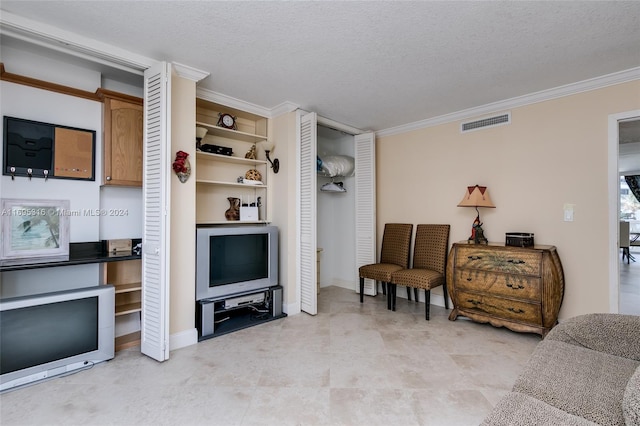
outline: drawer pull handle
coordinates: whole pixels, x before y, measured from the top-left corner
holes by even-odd
[[[481,302],[477,300],[471,299],[469,299],[466,301],[476,306],[480,304],[481,304]]]
[[[521,314],[525,312],[524,310],[520,309],[514,309],[516,308],[509,307],[508,310],[512,312],[517,314]]]
[[[468,256],[468,259],[473,260],[481,260],[482,258],[482,256]]]
[[[507,260],[508,263],[517,264],[522,264],[527,263],[523,260],[519,259],[511,259]]]
[[[472,282],[472,278],[470,277],[466,278],[466,280],[470,282],[471,280]]]
[[[524,289],[524,286],[523,286],[519,284],[514,286],[513,284],[509,283],[505,285],[506,286],[515,290]]]

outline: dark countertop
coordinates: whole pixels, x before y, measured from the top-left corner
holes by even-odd
[[[104,251],[102,242],[69,243],[69,260],[43,261],[39,261],[36,263],[24,263],[16,264],[16,260],[6,261],[0,261],[0,272],[53,267],[100,263],[141,259],[141,255],[132,254],[110,254]],[[133,239],[133,246],[141,242],[141,239]]]

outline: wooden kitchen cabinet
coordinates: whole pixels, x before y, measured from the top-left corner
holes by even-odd
[[[447,285],[454,307],[448,319],[454,320],[460,315],[465,316],[475,321],[508,328],[514,331],[538,333],[544,337],[556,324],[564,293],[564,279],[562,266],[555,247],[551,246],[535,246],[528,248],[506,246],[499,243],[490,243],[486,245],[462,242],[453,244],[448,260],[447,273]]]
[[[107,90],[101,89],[97,92],[104,103],[103,180],[102,185],[142,187],[143,163],[143,99]]]

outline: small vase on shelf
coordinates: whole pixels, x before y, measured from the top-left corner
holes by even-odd
[[[228,200],[230,204],[229,210],[228,208],[225,213],[225,218],[230,221],[235,221],[239,220],[240,216],[239,207],[240,209],[240,200],[239,198],[231,197],[227,197]]]

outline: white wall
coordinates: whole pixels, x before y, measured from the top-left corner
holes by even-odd
[[[317,247],[323,249],[320,255],[320,279],[321,287],[335,285],[355,290],[358,280],[355,264],[355,177],[344,177],[334,178],[334,182],[342,182],[347,192],[341,193],[319,191],[323,184],[331,181],[331,179],[318,176],[317,213]],[[354,140],[353,136],[318,125],[317,140],[317,154],[322,158],[331,155],[341,155],[354,156]]]

